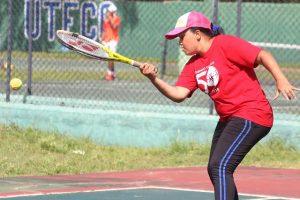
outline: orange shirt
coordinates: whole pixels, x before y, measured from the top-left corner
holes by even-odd
[[[114,40],[118,42],[119,40],[119,27],[121,20],[120,16],[114,15],[112,21],[112,22],[116,27],[115,29],[112,27],[110,22],[106,17],[103,22],[103,26],[102,41],[107,42]]]

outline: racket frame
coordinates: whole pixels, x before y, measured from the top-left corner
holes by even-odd
[[[77,52],[81,54],[95,59],[107,61],[114,61],[128,64],[139,68],[141,64],[141,63],[122,55],[112,51],[108,48],[104,46],[104,45],[86,37],[81,35],[77,33],[67,31],[63,30],[57,30],[56,32],[57,40],[64,46],[69,49]],[[87,42],[92,44],[104,50],[108,55],[108,57],[103,57],[91,54],[88,53],[79,49],[74,46],[69,44],[63,40],[60,36],[61,34],[64,35],[69,35],[73,37],[74,39],[78,38],[78,39],[87,41]]]

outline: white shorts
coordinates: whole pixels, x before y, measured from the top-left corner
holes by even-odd
[[[117,51],[117,48],[118,42],[114,40],[107,42],[102,41],[102,44],[106,47],[115,52]]]

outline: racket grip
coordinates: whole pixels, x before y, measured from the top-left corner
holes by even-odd
[[[141,64],[140,62],[134,61],[132,62],[132,66],[139,68],[140,68]]]
[[[140,67],[142,63],[135,61],[133,61],[132,64],[132,66],[136,67],[140,69]],[[158,73],[158,69],[156,66],[155,71],[156,75]]]

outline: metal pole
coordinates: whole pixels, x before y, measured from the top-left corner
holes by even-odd
[[[213,0],[213,24],[218,24],[218,6],[219,0]]]
[[[29,7],[29,25],[28,42],[28,69],[27,86],[27,95],[31,95],[32,93],[31,87],[32,79],[32,29],[33,7],[34,0],[30,0]]]
[[[219,0],[213,0],[213,24],[218,24],[218,8]],[[209,114],[212,115],[214,114],[214,105],[212,100],[210,98],[209,101]]]
[[[241,25],[241,21],[242,5],[242,0],[237,0],[237,29],[236,36],[240,37]]]
[[[32,23],[33,17],[33,8],[34,0],[29,0],[29,26],[27,36],[28,34],[28,56],[27,61],[28,65],[27,74],[27,90],[24,95],[23,98],[23,103],[26,103],[27,99],[27,96],[32,94],[31,86],[32,82],[32,29],[33,21]]]
[[[163,45],[162,61],[162,67],[160,75],[162,79],[164,77],[166,69],[166,64],[167,48],[167,41],[165,38]]]
[[[11,63],[12,45],[12,41],[13,43],[12,36],[12,30],[13,26],[12,13],[12,0],[8,0],[8,44],[7,49],[8,53],[7,58],[7,65],[6,82],[6,102],[9,102],[10,100],[10,89],[11,71]]]

